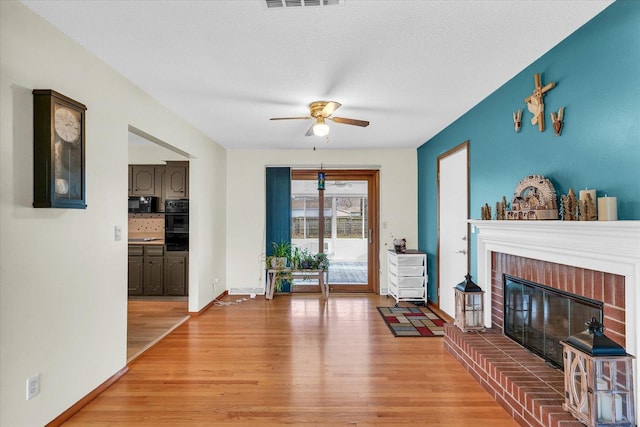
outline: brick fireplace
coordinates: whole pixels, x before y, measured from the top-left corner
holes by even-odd
[[[481,221],[471,220],[472,229],[476,234],[477,274],[476,281],[485,291],[485,326],[491,328],[487,334],[463,333],[451,326],[446,331],[445,346],[522,426],[560,426],[581,425],[561,409],[563,386],[562,373],[546,365],[537,357],[502,335],[503,319],[503,273],[566,292],[603,302],[604,322],[607,336],[626,348],[627,352],[635,356],[639,356],[637,335],[640,316],[636,315],[636,307],[640,307],[640,292],[635,291],[640,287],[640,221],[586,222],[539,221]],[[638,408],[638,370],[636,366],[634,380],[636,403]]]

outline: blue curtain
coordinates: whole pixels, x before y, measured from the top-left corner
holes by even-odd
[[[291,242],[291,170],[287,167],[266,167],[266,245],[265,252],[267,256],[271,255],[273,251],[272,242],[279,243],[283,241],[287,242]]]

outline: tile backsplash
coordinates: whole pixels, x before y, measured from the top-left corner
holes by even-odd
[[[128,231],[129,235],[148,235],[152,237],[164,236],[164,214],[129,214],[128,221]]]

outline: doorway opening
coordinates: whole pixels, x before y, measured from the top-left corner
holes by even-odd
[[[133,360],[164,337],[189,318],[188,267],[188,246],[178,251],[167,246],[165,212],[165,202],[188,198],[188,168],[189,155],[174,147],[136,128],[129,126],[128,140],[129,196],[143,196],[157,201],[151,213],[128,214],[128,233],[129,241],[128,264],[127,339],[127,364]],[[132,180],[135,174],[136,179],[135,192]]]
[[[292,247],[314,253],[321,252],[327,254],[330,262],[329,273],[330,291],[335,292],[377,292],[379,288],[378,271],[379,271],[378,206],[379,170],[322,170],[326,176],[324,190],[318,190],[317,181],[318,170],[292,170],[291,175],[291,241]],[[317,292],[317,284],[311,283],[307,286],[303,283],[296,282],[296,286],[292,288],[294,292]]]

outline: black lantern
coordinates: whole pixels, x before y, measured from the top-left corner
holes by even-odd
[[[471,279],[471,275],[467,274],[464,281],[454,287],[455,293],[455,304],[456,310],[454,324],[464,332],[473,331],[484,331],[484,291],[476,284]]]
[[[611,426],[635,426],[632,356],[626,353],[625,349],[604,335],[604,326],[594,317],[587,325],[587,330],[569,337],[566,341],[560,341],[564,348],[564,373],[565,403],[562,407],[572,414],[576,419],[590,427]]]

